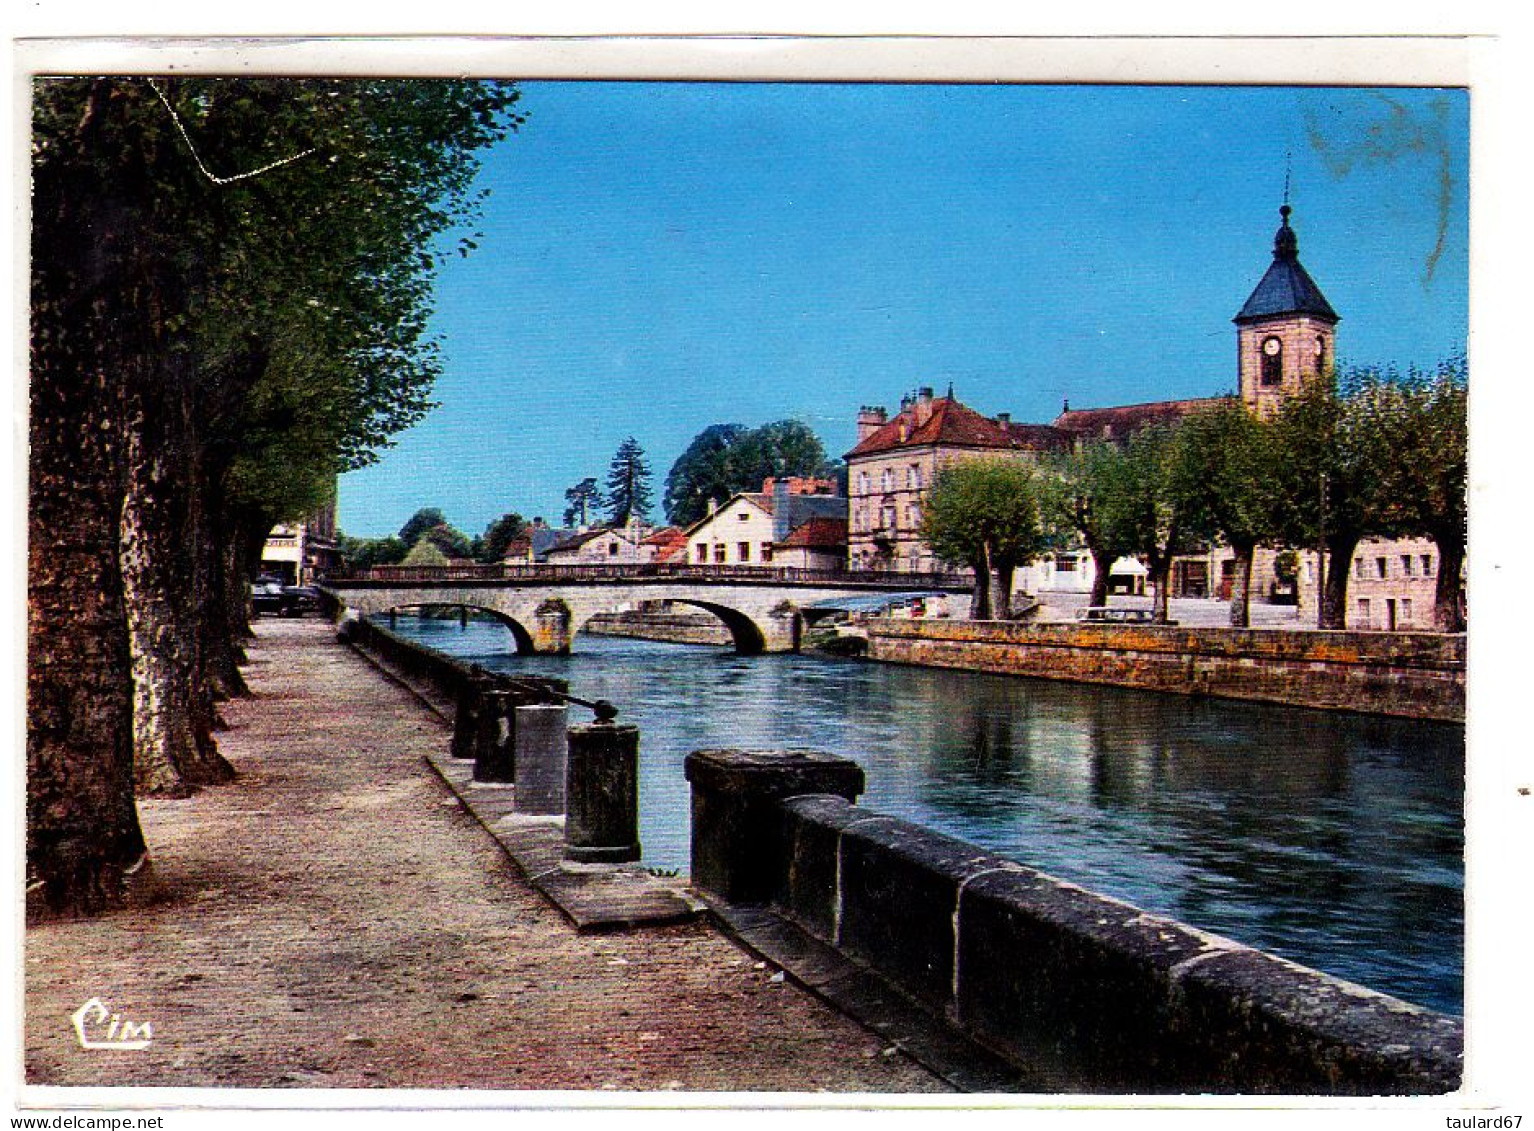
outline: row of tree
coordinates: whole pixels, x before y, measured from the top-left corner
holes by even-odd
[[[1165,622],[1173,558],[1218,543],[1231,547],[1236,561],[1230,623],[1248,625],[1253,556],[1258,547],[1314,549],[1322,566],[1320,627],[1344,627],[1350,567],[1358,542],[1369,537],[1427,537],[1438,547],[1434,627],[1444,632],[1464,630],[1461,584],[1467,533],[1467,365],[1458,355],[1431,373],[1352,371],[1335,382],[1317,381],[1289,399],[1271,420],[1258,419],[1234,398],[1185,418],[1178,426],[1145,428],[1123,443],[1089,442],[1047,460],[1038,469],[1010,460],[970,461],[942,470],[925,504],[922,533],[939,557],[976,571],[975,617],[1005,616],[1015,570],[1047,554],[1082,545],[1091,555],[1096,572],[1090,604],[1104,603],[1112,562],[1127,556],[1140,559],[1154,583],[1154,619]]]
[[[350,569],[365,569],[375,565],[410,564],[446,564],[449,560],[464,559],[486,564],[496,564],[504,560],[512,542],[527,530],[528,522],[517,512],[507,512],[491,522],[482,534],[470,537],[448,522],[440,507],[419,508],[405,523],[397,534],[375,539],[342,536],[339,541],[339,554]]]
[[[242,693],[240,642],[248,631],[248,582],[273,522],[300,518],[329,499],[338,473],[367,463],[388,438],[426,413],[439,358],[425,327],[438,264],[475,246],[462,227],[476,215],[475,153],[518,127],[513,86],[473,81],[142,78],[42,78],[33,87],[26,848],[29,903],[64,913],[94,911],[123,900],[131,878],[148,875],[134,792],[179,795],[232,774],[214,742],[217,698]]]

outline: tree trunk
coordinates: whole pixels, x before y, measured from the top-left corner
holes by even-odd
[[[1251,544],[1231,544],[1234,555],[1234,575],[1229,607],[1229,625],[1235,628],[1246,628],[1250,626],[1250,599],[1254,552],[1255,547]]]
[[[182,362],[171,356],[163,366],[164,378],[153,391],[131,398],[127,414],[129,471],[120,550],[132,649],[135,697],[134,733],[136,782],[138,793],[185,797],[198,785],[228,781],[234,772],[218,752],[212,737],[211,705],[201,678],[197,603],[198,483],[194,436],[184,374],[174,372]]]
[[[142,296],[132,292],[127,269],[141,238],[131,204],[131,177],[114,168],[104,184],[93,163],[101,127],[122,110],[112,106],[110,81],[100,80],[87,89],[75,145],[81,156],[55,155],[34,167],[33,252],[29,443],[26,898],[28,913],[93,914],[153,889],[153,877],[134,802],[130,658],[118,556],[118,526],[124,490],[121,389],[135,379],[133,346]]]
[[[991,606],[992,582],[992,571],[990,567],[988,550],[982,546],[980,558],[970,564],[974,574],[974,591],[970,619],[975,620],[990,620],[993,614]]]
[[[1447,633],[1460,633],[1466,631],[1466,620],[1461,600],[1461,577],[1465,556],[1464,534],[1462,530],[1438,532],[1431,535],[1440,553],[1435,588],[1434,625],[1436,631]]]
[[[1318,614],[1318,627],[1322,629],[1343,629],[1346,625],[1348,582],[1350,571],[1350,564],[1360,536],[1356,533],[1331,535],[1325,541],[1328,568],[1325,587],[1321,596]]]
[[[1109,578],[1112,565],[1118,556],[1097,548],[1089,548],[1094,567],[1094,577],[1088,600],[1089,606],[1099,607],[1107,604]]]
[[[1154,586],[1154,592],[1152,608],[1152,624],[1167,624],[1169,620],[1169,593],[1173,559],[1171,554],[1157,556],[1152,560],[1151,567],[1152,582]]]
[[[1011,560],[997,559],[994,567],[995,581],[992,602],[994,619],[1008,620],[1012,618],[1012,591],[1016,569],[1015,565]]]

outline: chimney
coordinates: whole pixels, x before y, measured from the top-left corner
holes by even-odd
[[[857,441],[861,443],[881,427],[887,423],[887,412],[883,406],[862,406],[857,417]]]
[[[773,484],[773,542],[778,543],[785,541],[791,532],[790,519],[790,497],[791,487],[789,479],[785,477],[776,480]]]
[[[717,499],[711,496],[708,501],[708,514],[713,515],[717,512],[719,504]]]
[[[995,418],[996,423],[1003,426],[1009,425],[1011,421],[1010,413],[998,413]]]
[[[920,427],[928,421],[932,414],[933,389],[929,387],[920,387],[912,406],[913,421],[916,427]]]

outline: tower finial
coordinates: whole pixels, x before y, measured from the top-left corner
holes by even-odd
[[[1283,196],[1283,207],[1287,208],[1289,204],[1292,163],[1292,150],[1286,149],[1285,164],[1285,174]]]
[[[1287,202],[1280,206],[1281,225],[1274,238],[1274,258],[1280,260],[1292,260],[1297,258],[1297,237],[1289,223],[1289,218],[1293,210]]]

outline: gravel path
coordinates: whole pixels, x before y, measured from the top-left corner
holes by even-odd
[[[947,1090],[944,1084],[873,1035],[775,974],[708,926],[695,925],[583,937],[526,885],[422,762],[422,751],[447,739],[442,727],[406,694],[338,644],[322,622],[263,620],[247,673],[257,697],[225,705],[231,729],[219,738],[240,779],[182,801],[143,801],[140,810],[165,901],[96,920],[42,924],[26,931],[26,1079],[29,1084],[229,1087],[914,1092]],[[69,1017],[93,996],[125,1020],[153,1025],[152,1045],[138,1051],[81,1049]]]

